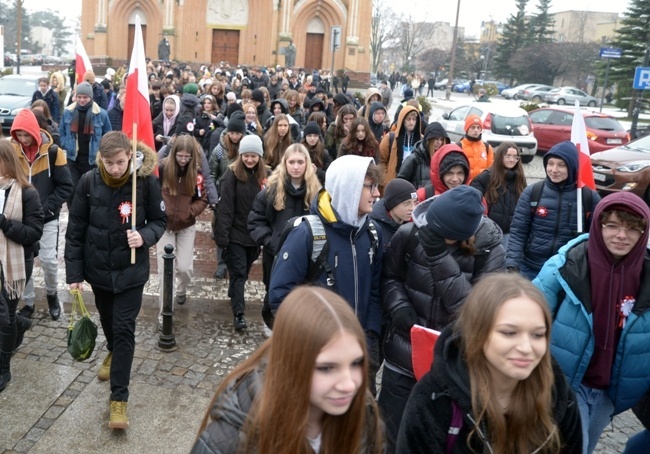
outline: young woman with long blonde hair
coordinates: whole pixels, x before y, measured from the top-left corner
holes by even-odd
[[[376,405],[367,387],[368,367],[365,334],[347,302],[331,291],[317,287],[298,287],[284,300],[277,313],[274,334],[251,356],[226,377],[218,388],[200,429],[192,454],[222,453],[295,454],[379,454],[383,452],[380,425]]]

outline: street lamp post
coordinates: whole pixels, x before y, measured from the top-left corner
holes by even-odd
[[[457,7],[455,23],[452,42],[452,49],[450,67],[445,97],[448,101],[450,99],[452,84],[453,84],[454,70],[456,54],[456,49],[458,33],[458,28],[459,16],[461,0],[457,0]]]

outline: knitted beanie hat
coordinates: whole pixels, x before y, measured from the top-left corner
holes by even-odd
[[[247,133],[246,132],[245,118],[240,110],[235,112],[233,112],[228,121],[227,128],[227,132],[237,132],[243,134]]]
[[[472,125],[476,124],[480,126],[482,130],[483,128],[483,124],[480,117],[478,115],[472,114],[466,118],[464,126],[464,131],[467,132],[467,131]]]
[[[307,135],[314,134],[318,134],[322,140],[322,131],[321,129],[315,121],[309,121],[306,125],[303,131],[303,137],[306,137]]]
[[[76,94],[79,95],[85,95],[91,98],[92,100],[93,96],[93,92],[92,87],[88,82],[83,82],[79,84],[78,84],[76,88]]]
[[[384,190],[384,204],[388,212],[404,201],[417,198],[416,188],[408,181],[400,178],[395,178],[388,183]]]
[[[481,222],[484,211],[481,193],[473,187],[462,185],[445,192],[435,198],[428,208],[426,213],[427,227],[443,238],[458,241],[467,240],[475,234]]]
[[[264,94],[261,90],[257,89],[256,89],[252,91],[251,99],[258,102],[263,103],[265,102]]]
[[[198,85],[194,83],[188,83],[183,86],[183,93],[187,93],[196,95],[198,92]]]
[[[439,167],[439,175],[441,179],[447,173],[455,166],[460,166],[464,169],[466,177],[468,177],[470,173],[467,157],[463,153],[459,152],[449,152],[441,161]]]
[[[263,157],[263,145],[261,139],[255,134],[251,134],[243,137],[240,142],[239,149],[239,154],[248,153],[255,153],[262,157]]]

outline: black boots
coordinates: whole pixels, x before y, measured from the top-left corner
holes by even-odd
[[[0,392],[4,390],[11,379],[10,364],[12,353],[8,352],[0,351]]]
[[[12,354],[15,348],[16,330],[16,326],[13,324],[3,327],[0,331],[0,391],[4,390],[11,379],[10,364]]]
[[[49,308],[49,312],[51,317],[54,321],[58,320],[61,314],[61,310],[57,294],[56,293],[52,295],[46,295]]]
[[[236,313],[234,317],[234,326],[235,330],[240,331],[244,330],[247,328],[247,324],[245,320],[244,315],[243,313]]]
[[[16,317],[16,339],[15,344],[14,351],[18,349],[18,347],[22,344],[24,337],[26,331],[31,328],[32,324],[32,320],[17,314]]]

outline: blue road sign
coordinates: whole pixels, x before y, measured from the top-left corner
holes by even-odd
[[[650,89],[650,67],[637,67],[635,73],[633,84],[633,89],[641,90]]]
[[[600,57],[603,58],[621,58],[622,54],[622,49],[620,48],[604,47],[600,48]]]

